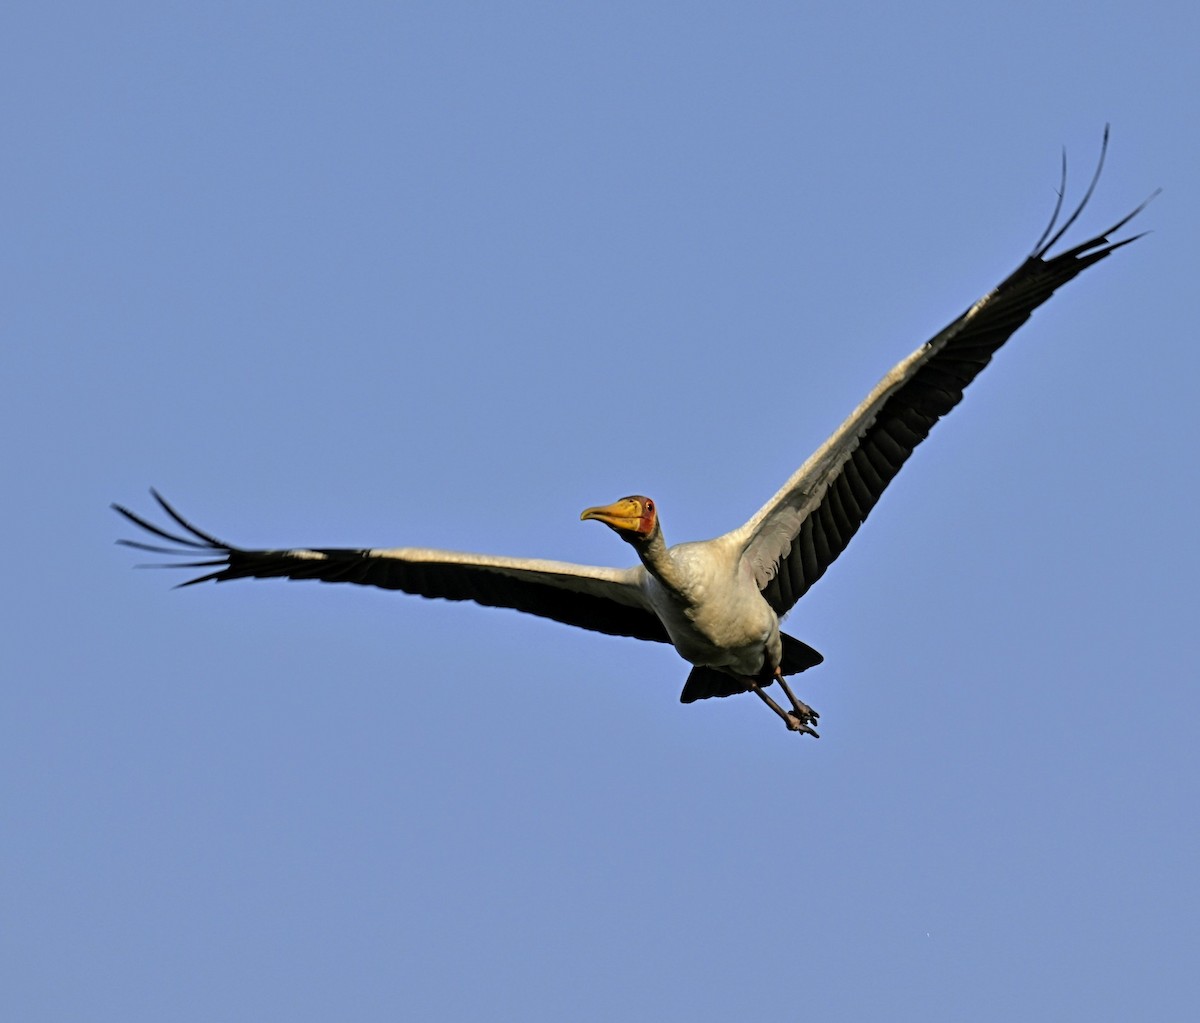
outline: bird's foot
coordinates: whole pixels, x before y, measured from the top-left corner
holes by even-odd
[[[820,737],[813,727],[818,716],[815,712],[801,704],[805,709],[801,712],[785,712],[784,719],[789,730],[811,735],[815,738]]]

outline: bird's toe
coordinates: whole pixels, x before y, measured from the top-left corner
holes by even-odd
[[[811,735],[815,738],[819,738],[819,734],[811,727],[811,719],[806,720],[797,714],[788,712],[786,716],[786,723],[789,730]]]

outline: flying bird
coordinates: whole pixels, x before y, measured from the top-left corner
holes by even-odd
[[[667,546],[655,502],[640,494],[583,510],[581,519],[602,522],[633,547],[641,563],[624,569],[418,548],[308,548],[253,550],[233,546],[192,525],[155,491],[150,491],[175,527],[163,528],[119,505],[111,506],[134,525],[171,544],[170,548],[129,539],[118,542],[147,552],[195,558],[166,565],[207,571],[179,585],[247,578],[281,577],[367,585],[425,596],[510,608],[598,632],[672,644],[692,668],[680,696],[683,703],[753,691],[792,731],[816,736],[817,713],[795,695],[785,678],[819,664],[824,657],[809,645],[780,631],[780,621],[843,551],[908,457],[1010,336],[1061,286],[1140,235],[1114,242],[1110,238],[1144,208],[1146,202],[1104,232],[1051,257],[1050,252],[1082,213],[1098,182],[1109,140],[1106,128],[1097,168],[1079,205],[1056,231],[1066,188],[1066,158],[1053,216],[1032,252],[1008,278],[887,373],[850,416],[747,523],[715,539]],[[786,707],[766,691],[777,682]]]

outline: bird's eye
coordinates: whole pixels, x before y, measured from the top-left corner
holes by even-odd
[[[646,511],[654,511],[654,505],[653,501],[647,500],[646,505]]]

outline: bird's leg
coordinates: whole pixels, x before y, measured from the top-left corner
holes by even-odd
[[[774,674],[775,681],[777,681],[790,702],[796,715],[806,720],[810,723],[815,723],[820,714],[798,699],[787,683],[781,669],[777,667]]]
[[[818,733],[810,726],[815,722],[817,714],[797,700],[785,684],[784,689],[794,706],[795,712],[785,711],[771,696],[766,693],[758,680],[748,677],[747,681],[751,690],[775,713],[782,719],[789,730],[807,733],[819,739]],[[777,675],[778,680],[782,680],[782,675]]]

